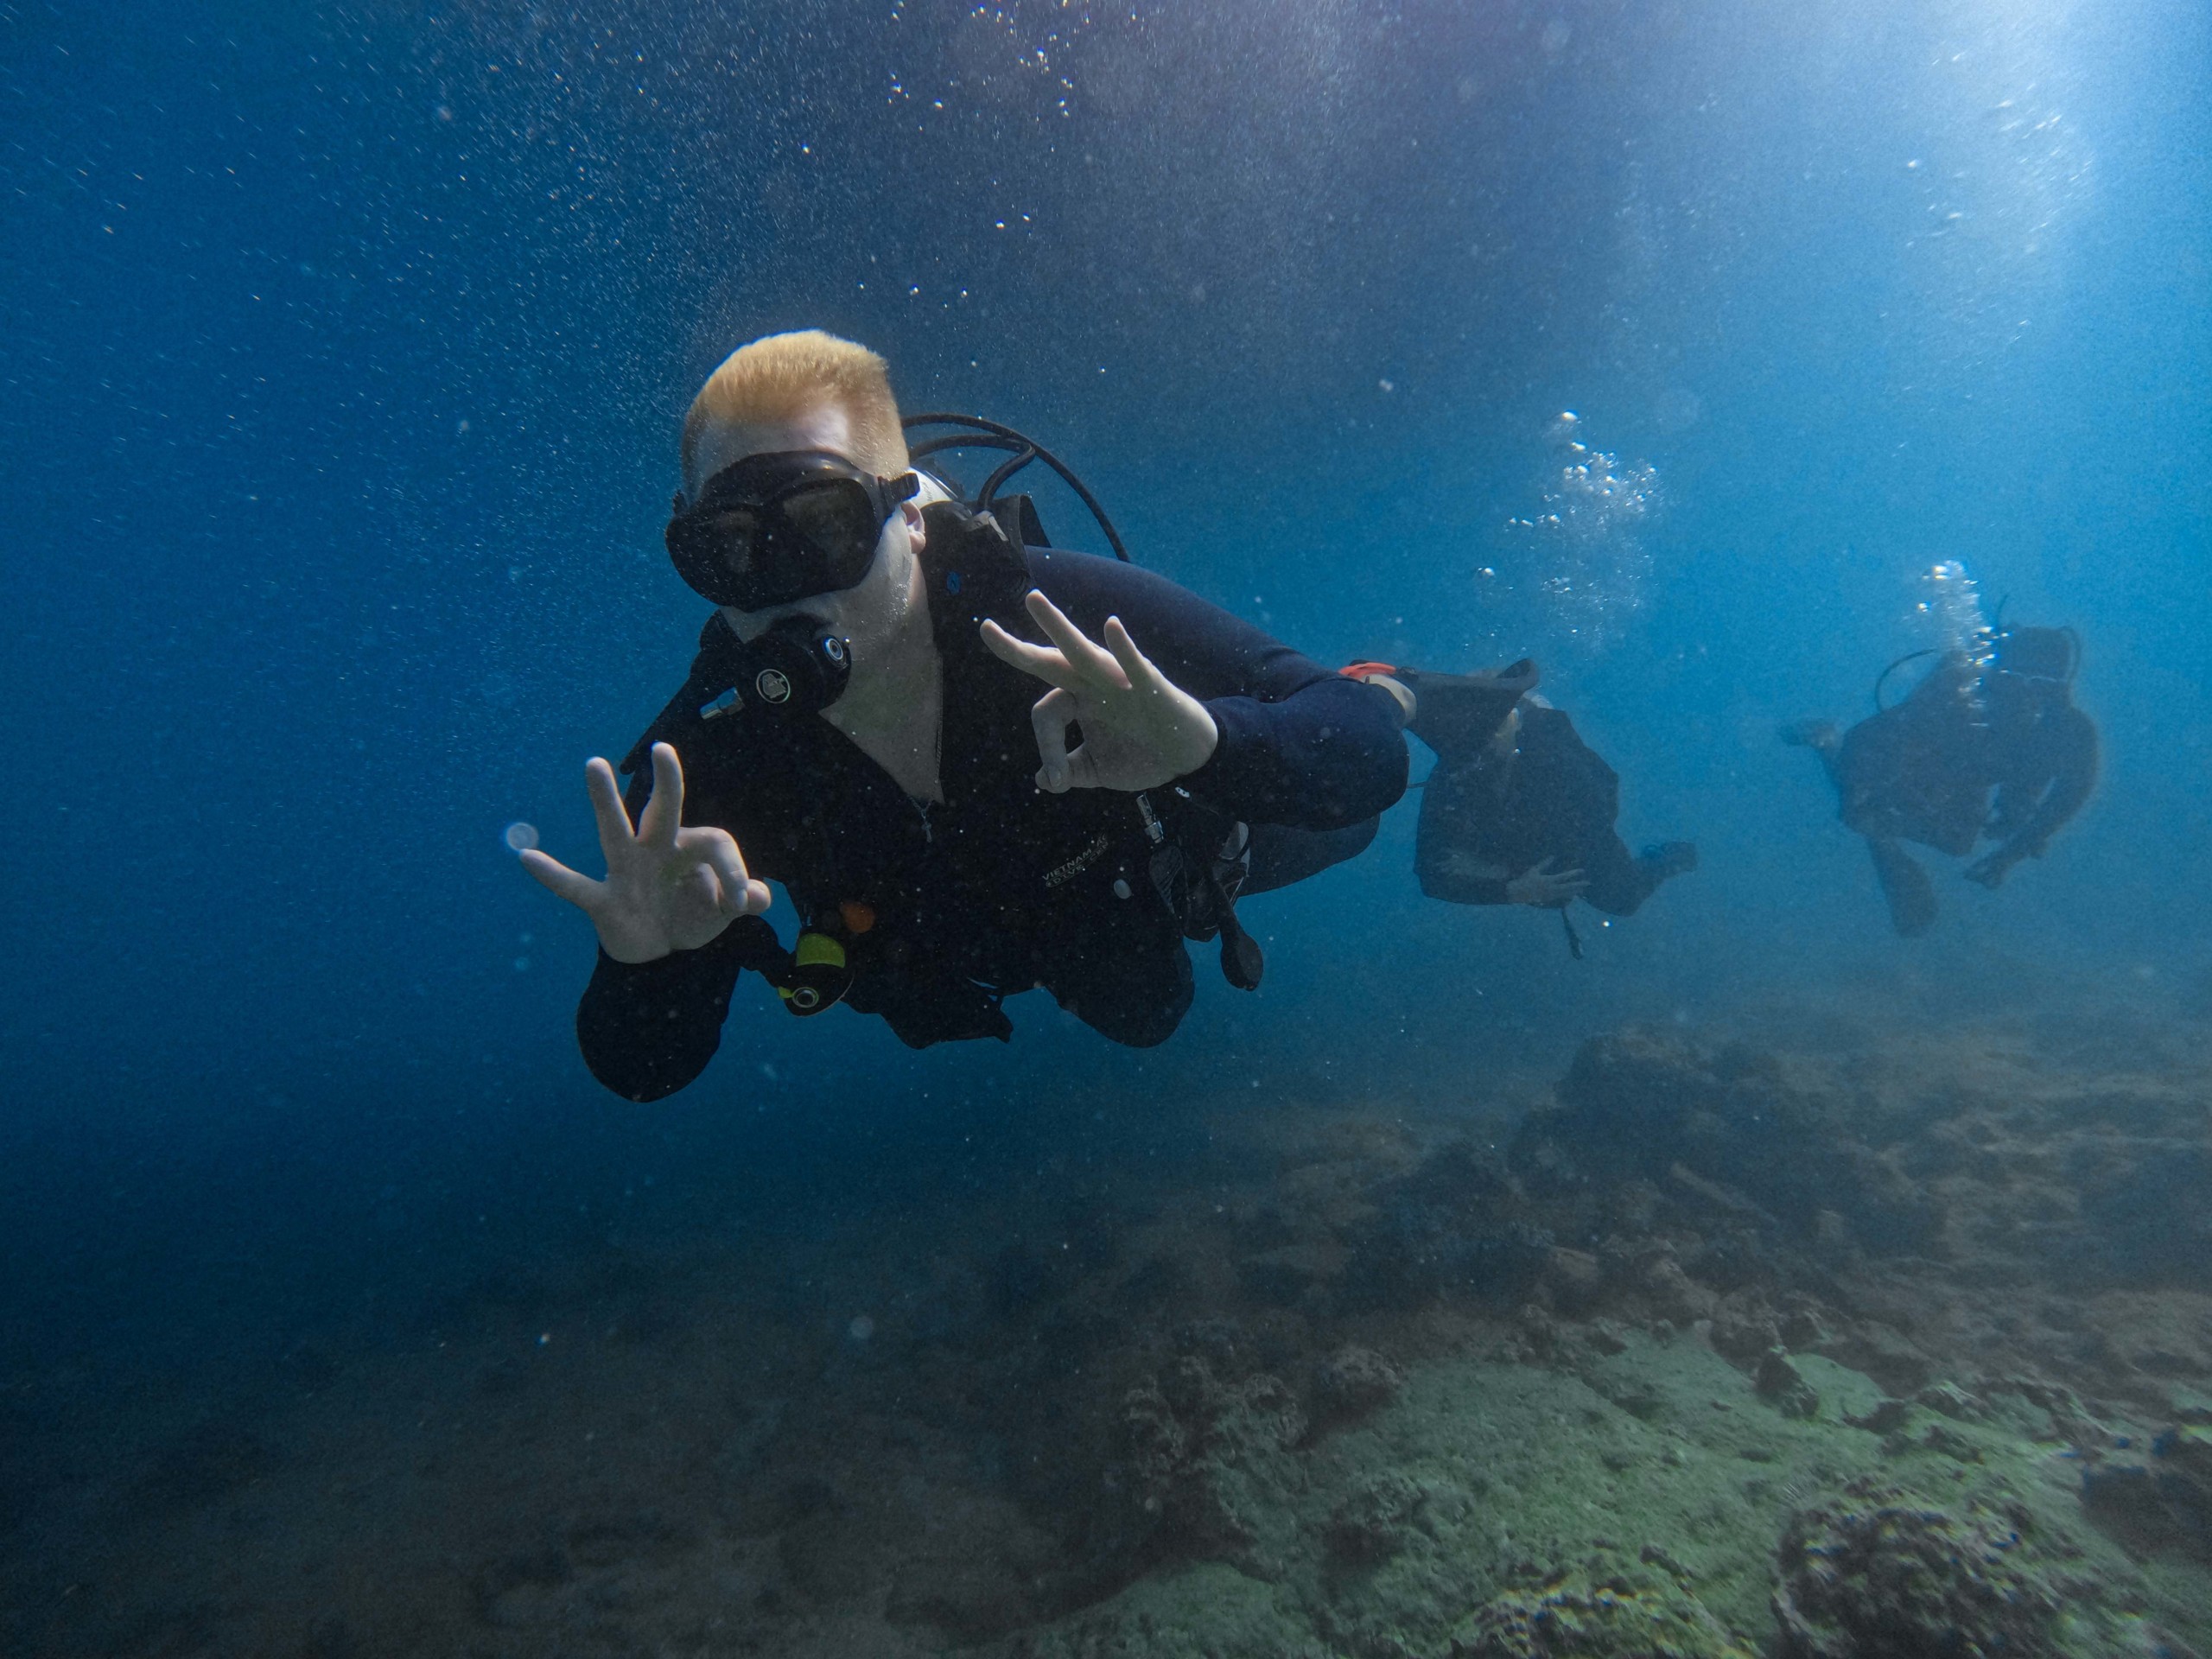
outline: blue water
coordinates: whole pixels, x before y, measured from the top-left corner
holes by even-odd
[[[84,1412],[171,1366],[216,1370],[568,1236],[684,1230],[797,1191],[846,1216],[931,1181],[1017,1182],[1071,1146],[1179,1155],[1191,1101],[1258,1087],[1412,1099],[1555,1070],[1581,1038],[1625,1018],[1699,1020],[1751,998],[1887,982],[1937,1006],[2080,982],[2182,1009],[2207,997],[2212,710],[2212,13],[2182,0],[1710,7],[1240,1],[1198,8],[936,5],[16,4],[0,8],[0,726],[16,786],[0,851],[0,1368],[82,1367]],[[588,859],[582,760],[623,751],[683,674],[701,609],[659,552],[680,412],[708,369],[744,339],[817,324],[882,351],[906,406],[969,409],[1030,429],[1079,467],[1139,559],[1328,661],[1376,656],[1458,670],[1527,654],[1624,780],[1624,834],[1695,838],[1704,867],[1568,961],[1551,918],[1433,905],[1414,886],[1410,799],[1359,863],[1249,907],[1270,977],[1248,998],[1202,967],[1198,1009],[1166,1048],[1116,1052],[1035,995],[1015,1001],[1016,1041],[909,1053],[870,1020],[798,1025],[748,981],[707,1078],[662,1107],[620,1103],[582,1072],[569,1027],[592,935],[517,869],[501,831],[525,819],[561,856]],[[1993,898],[1944,873],[1936,936],[1898,942],[1815,767],[1771,739],[1795,715],[1857,716],[1882,664],[1928,642],[1916,576],[1957,558],[2015,619],[2078,626],[2107,772],[2088,812]],[[1644,508],[1539,535],[1508,525],[1557,509],[1563,410],[1586,445],[1649,484]],[[1072,503],[1047,496],[1048,523],[1090,546]]]

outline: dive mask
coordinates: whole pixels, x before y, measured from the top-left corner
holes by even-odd
[[[676,569],[690,587],[715,605],[756,611],[857,585],[870,569],[884,525],[900,503],[917,494],[919,479],[911,472],[889,481],[864,472],[838,455],[820,450],[752,454],[715,474],[691,503],[678,494],[664,538]]]

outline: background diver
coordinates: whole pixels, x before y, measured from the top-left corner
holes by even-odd
[[[522,856],[531,874],[593,919],[601,950],[576,1020],[593,1074],[628,1099],[653,1100],[688,1084],[711,1059],[740,971],[760,971],[797,1014],[844,1002],[884,1019],[909,1046],[1011,1033],[1002,1000],[1039,984],[1092,1028],[1122,1044],[1155,1045],[1173,1032],[1193,997],[1185,938],[1222,938],[1224,970],[1237,984],[1257,983],[1260,952],[1235,921],[1234,897],[1295,880],[1361,850],[1407,780],[1402,695],[1340,676],[1161,578],[1123,562],[1028,545],[1036,515],[1019,496],[976,512],[912,464],[882,359],[855,344],[813,331],[753,341],[717,368],[687,413],[668,550],[684,581],[715,606],[687,681],[629,754],[627,804],[604,759],[586,769],[608,874],[595,881],[534,850]],[[788,950],[761,915],[771,901],[765,877],[785,884],[804,930]]]
[[[1615,830],[1619,794],[1618,775],[1576,733],[1569,717],[1535,693],[1540,671],[1524,658],[1496,673],[1456,676],[1363,663],[1344,671],[1404,683],[1417,701],[1408,728],[1436,752],[1439,760],[1426,785],[1416,832],[1415,871],[1425,894],[1471,906],[1516,904],[1559,911],[1573,950],[1581,953],[1567,911],[1578,896],[1609,915],[1631,915],[1663,880],[1697,868],[1696,849],[1688,842],[1666,842],[1632,856]]]
[[[1939,908],[1931,879],[1899,843],[1910,840],[1958,858],[1968,855],[1985,836],[1997,844],[1962,872],[1967,879],[1994,890],[2020,859],[2042,856],[2051,836],[2078,811],[2094,790],[2100,752],[2096,728],[2069,697],[2081,653],[2072,629],[2017,627],[1988,635],[1986,656],[1948,651],[1906,697],[1883,708],[1877,681],[1878,713],[1840,734],[1831,721],[1801,721],[1781,729],[1783,741],[1815,749],[1838,791],[1841,822],[1865,837],[1897,932],[1914,938],[1931,927]]]

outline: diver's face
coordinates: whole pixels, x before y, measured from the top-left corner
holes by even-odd
[[[855,678],[866,677],[869,667],[887,660],[886,647],[904,624],[924,611],[918,563],[915,556],[924,542],[920,508],[908,500],[885,524],[868,575],[853,588],[814,595],[753,612],[723,607],[724,614],[741,639],[750,641],[783,617],[803,614],[816,619],[851,642]],[[694,492],[723,468],[753,454],[819,449],[851,461],[851,423],[845,409],[826,402],[796,420],[767,425],[714,423],[702,432],[687,489]]]

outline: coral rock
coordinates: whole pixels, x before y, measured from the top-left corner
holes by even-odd
[[[1400,1471],[1386,1471],[1369,1478],[1337,1504],[1331,1516],[1325,1541],[1331,1554],[1343,1560],[1365,1564],[1388,1560],[1405,1547],[1407,1529],[1412,1526],[1428,1494],[1420,1484]]]
[[[1714,1312],[1709,1339],[1713,1349],[1724,1357],[1741,1363],[1758,1360],[1782,1342],[1779,1323],[1762,1298],[1732,1295]]]
[[[1779,1547],[1781,1581],[1772,1604],[1787,1659],[1919,1659],[1927,1655],[2004,1655],[2008,1659],[2055,1659],[2063,1651],[2053,1637],[2063,1599],[2028,1562],[2024,1511],[2000,1516],[1977,1511],[1962,1517],[1917,1505],[1903,1493],[1864,1480],[1853,1483],[1837,1501],[1797,1512]]]
[[[1980,1422],[1988,1421],[1990,1411],[1986,1402],[1952,1383],[1940,1383],[1922,1389],[1916,1397],[1916,1403],[1955,1421]]]
[[[1271,1576],[1292,1510],[1287,1493],[1299,1479],[1289,1450],[1305,1435],[1306,1422],[1292,1390],[1278,1378],[1261,1373],[1232,1388],[1218,1381],[1204,1358],[1186,1354],[1166,1376],[1129,1390],[1123,1402],[1123,1430],[1141,1508],[1160,1523],[1163,1541],[1191,1558],[1230,1560],[1256,1576]]]
[[[1677,1586],[1635,1585],[1617,1578],[1598,1582],[1576,1573],[1560,1575],[1539,1588],[1510,1590],[1494,1598],[1455,1631],[1447,1651],[1452,1659],[1751,1659],[1750,1652],[1691,1593]]]
[[[1541,1275],[1542,1286],[1562,1313],[1575,1313],[1596,1303],[1603,1289],[1603,1274],[1599,1257],[1587,1252],[1554,1246],[1547,1253]]]
[[[1811,1418],[1819,1412],[1819,1394],[1791,1364],[1784,1350],[1778,1346],[1769,1349],[1760,1361],[1755,1381],[1758,1394],[1788,1416]]]
[[[2105,1463],[2085,1471],[2082,1497],[2086,1508],[2111,1530],[2141,1549],[2178,1548],[2212,1560],[2212,1430],[2197,1424],[2173,1427],[2155,1437],[2148,1462]]]
[[[1382,1355],[1357,1344],[1345,1344],[1315,1368],[1313,1391],[1315,1420],[1332,1423],[1357,1420],[1388,1404],[1403,1386],[1403,1374]]]

